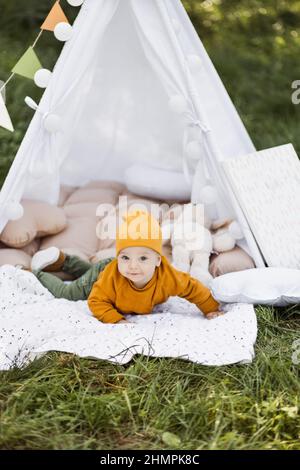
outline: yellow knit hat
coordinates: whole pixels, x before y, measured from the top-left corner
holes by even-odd
[[[140,210],[136,210],[128,213],[123,216],[124,221],[117,230],[116,239],[116,251],[118,255],[121,250],[130,247],[135,247],[137,246],[150,248],[162,255],[162,235],[159,223],[155,218],[148,213]]]

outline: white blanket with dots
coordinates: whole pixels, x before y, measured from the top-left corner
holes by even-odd
[[[73,302],[62,299],[55,299],[50,292],[43,287],[32,273],[5,264],[0,269],[0,370],[7,370],[14,366],[21,367],[48,351],[62,351],[76,354],[82,357],[96,358],[122,364],[129,362],[136,353],[156,357],[175,357],[205,365],[218,366],[240,362],[245,363],[251,362],[254,356],[254,347],[257,331],[256,315],[252,305],[240,304],[227,305],[227,314],[212,320],[205,319],[195,305],[177,297],[170,298],[166,303],[157,306],[151,315],[133,315],[129,317],[130,324],[103,324],[91,315],[86,302]]]

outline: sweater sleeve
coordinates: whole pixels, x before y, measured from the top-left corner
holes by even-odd
[[[98,281],[94,284],[88,299],[88,305],[91,311],[95,317],[99,320],[104,323],[116,323],[125,318],[123,315],[122,315],[114,308],[112,296],[107,295],[103,289],[98,279]]]
[[[184,298],[190,302],[193,303],[205,314],[218,310],[220,305],[213,297],[209,289],[196,279],[185,273],[178,272],[176,287],[177,291],[175,295]]]

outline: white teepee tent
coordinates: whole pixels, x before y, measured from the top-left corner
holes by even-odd
[[[72,38],[66,43],[54,69],[51,80],[41,100],[0,193],[0,232],[8,221],[8,209],[23,198],[36,199],[57,204],[60,184],[81,185],[92,179],[110,179],[123,181],[125,169],[136,162],[170,170],[187,172],[188,163],[184,149],[192,138],[201,142],[198,168],[194,165],[194,176],[191,185],[191,199],[197,202],[201,173],[206,172],[219,193],[219,215],[236,214],[243,228],[249,250],[258,266],[264,265],[259,250],[241,210],[222,173],[220,161],[230,157],[240,157],[255,150],[247,133],[180,0],[85,0],[73,28]],[[59,125],[59,132],[50,132],[54,128]]]

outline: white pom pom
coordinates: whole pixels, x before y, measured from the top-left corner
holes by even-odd
[[[38,107],[37,103],[30,97],[28,96],[26,96],[24,100],[27,105],[32,109],[36,111]]]
[[[218,194],[216,188],[210,185],[206,185],[200,192],[200,198],[203,203],[209,205],[209,204],[213,204],[217,202]]]
[[[188,64],[191,70],[196,71],[200,70],[202,66],[202,61],[200,57],[200,56],[193,54],[190,55],[189,54],[187,58]]]
[[[43,120],[43,123],[45,128],[48,132],[53,133],[58,132],[62,130],[62,121],[60,117],[58,115],[49,113],[51,114],[46,114],[46,115]]]
[[[84,1],[85,0],[67,0],[68,3],[72,6],[77,7],[82,5]]]
[[[244,237],[244,236],[243,232],[239,223],[235,221],[234,221],[229,225],[228,230],[231,236],[237,240],[243,239]]]
[[[37,86],[41,88],[45,88],[48,86],[52,73],[52,72],[46,69],[41,69],[37,71],[34,76],[34,81]]]
[[[177,35],[179,35],[181,31],[181,26],[178,20],[174,18],[172,20],[173,27],[176,34]]]
[[[73,30],[72,26],[68,23],[64,22],[61,22],[57,24],[54,29],[54,34],[57,40],[64,42],[70,39],[72,35],[73,31]]]
[[[172,111],[178,114],[183,114],[188,111],[188,104],[184,96],[180,95],[175,95],[171,97],[169,101],[169,106]]]
[[[13,202],[9,202],[11,203],[6,204],[5,212],[5,216],[6,216],[8,220],[17,220],[21,218],[23,216],[24,212],[23,206],[19,203]]]
[[[195,160],[197,160],[201,158],[201,143],[198,141],[192,141],[188,143],[186,147],[186,153],[189,158]]]

